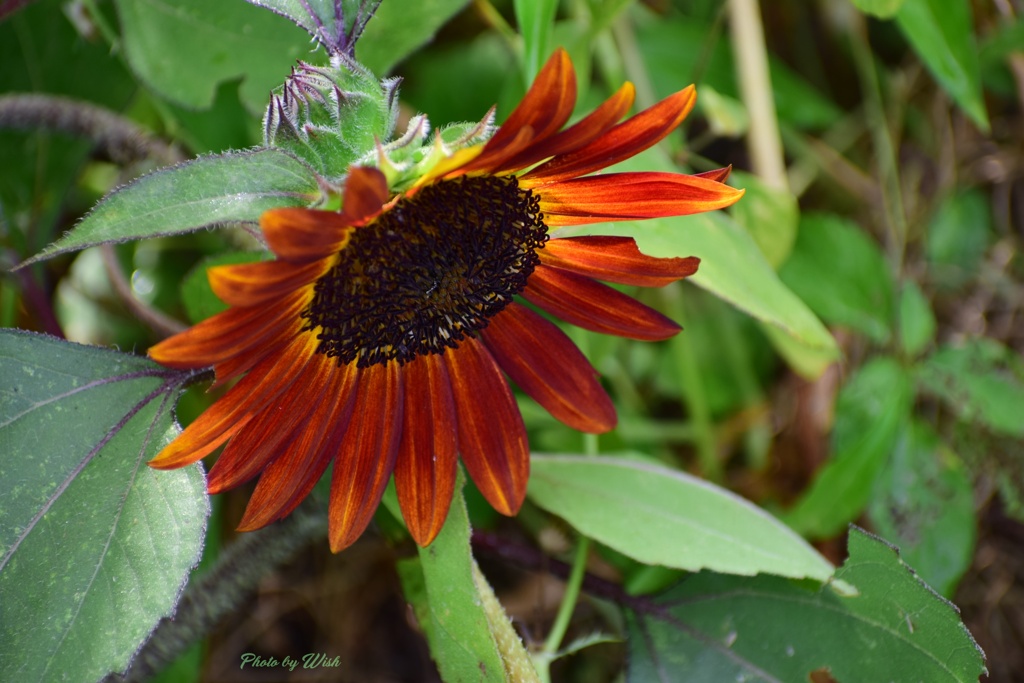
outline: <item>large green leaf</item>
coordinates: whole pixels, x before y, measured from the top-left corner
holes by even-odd
[[[836,215],[812,214],[803,217],[792,253],[779,272],[782,280],[808,304],[812,310],[829,324],[852,328],[880,344],[890,340],[895,315],[892,279],[879,247],[855,224]]]
[[[898,25],[930,71],[954,100],[984,132],[990,130],[982,94],[977,48],[974,39],[970,0],[904,0],[895,16]]]
[[[705,569],[744,575],[769,573],[792,577],[809,577],[825,580],[834,568],[796,534],[766,512],[738,496],[698,478],[653,463],[624,458],[534,454],[531,460],[532,471],[528,491],[531,501],[566,520],[584,534],[644,563],[694,571]]]
[[[876,531],[900,547],[902,556],[913,565],[920,576],[943,595],[951,596],[959,579],[971,564],[976,534],[972,485],[964,466],[927,424],[914,420],[903,431],[888,466],[880,476],[872,496],[868,512]]]
[[[358,60],[379,76],[389,73],[395,65],[433,37],[437,30],[453,16],[468,4],[469,0],[418,0],[414,2],[397,2],[390,0],[381,4],[357,45],[356,54]]]
[[[412,603],[442,677],[445,682],[506,682],[505,664],[474,574],[475,566],[470,547],[470,528],[464,500],[460,494],[464,480],[460,474],[455,496],[444,527],[428,548],[420,548],[418,559],[403,560],[399,565],[399,572],[407,599]],[[401,519],[396,497],[386,494],[384,501],[395,518]]]
[[[298,58],[313,61],[308,37],[284,18],[240,0],[176,0],[169,2],[154,0],[115,0],[122,27],[122,45],[129,64],[142,81],[162,96],[181,105],[194,108],[208,108],[213,102],[217,86],[223,81],[242,78],[239,96],[251,112],[261,112],[267,107],[269,91],[281,84]]]
[[[840,392],[837,402],[833,442],[834,456],[818,473],[810,488],[790,511],[781,518],[803,535],[814,538],[829,537],[839,532],[863,510],[869,499],[876,480],[893,451],[898,437],[909,417],[913,399],[912,382],[908,372],[892,358],[879,356],[865,364]]]
[[[109,672],[125,670],[132,655],[160,618],[169,615],[188,573],[199,559],[209,507],[199,466],[158,473],[144,464],[178,432],[169,412],[176,374],[138,357],[16,331],[0,333],[0,439],[4,456],[0,461],[0,648],[0,681],[97,680]]]
[[[960,620],[956,607],[931,591],[900,558],[896,549],[855,527],[849,537],[849,558],[835,574],[836,583],[823,585],[764,576],[750,578],[702,573],[688,579],[655,601],[635,603],[629,621],[630,647],[629,680],[638,683],[669,681],[743,681],[747,683],[773,683],[815,680],[810,673],[825,670],[831,679],[845,683],[885,681],[891,683],[974,683],[985,670],[984,655]]]
[[[276,149],[262,149],[200,158],[183,164],[151,173],[109,194],[72,230],[27,263],[102,243],[117,242],[188,232],[229,222],[256,221],[263,212],[272,208],[315,205],[321,198],[316,174],[305,164],[286,152]]]

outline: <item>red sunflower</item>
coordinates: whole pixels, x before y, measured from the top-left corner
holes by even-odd
[[[691,86],[619,124],[634,100],[629,83],[581,121],[561,131],[576,103],[575,75],[566,52],[556,52],[522,101],[488,143],[453,154],[407,190],[393,196],[381,171],[355,166],[347,178],[341,212],[300,209],[269,210],[260,225],[276,260],[209,270],[213,291],[232,308],[150,348],[150,357],[172,368],[214,367],[218,383],[242,378],[150,463],[155,468],[177,468],[194,462],[227,443],[209,474],[208,491],[215,494],[260,476],[239,528],[252,531],[290,514],[333,462],[329,511],[330,545],[336,552],[355,542],[369,523],[392,473],[409,532],[420,545],[429,544],[443,526],[453,494],[459,455],[482,494],[501,514],[515,515],[524,499],[530,465],[526,432],[505,375],[559,420],[581,432],[604,433],[617,423],[614,408],[585,357],[556,325],[515,300],[516,295],[558,318],[589,330],[641,340],[664,340],[680,330],[672,320],[597,280],[636,286],[661,286],[695,273],[697,258],[653,258],[640,253],[631,237],[556,237],[550,227],[689,214],[727,207],[743,194],[721,183],[729,169],[704,174],[630,173],[590,175],[652,146],[676,128],[695,104]]]

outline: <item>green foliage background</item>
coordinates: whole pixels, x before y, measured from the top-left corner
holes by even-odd
[[[964,623],[988,654],[989,681],[1008,681],[1024,667],[1024,611],[1024,475],[1024,170],[1021,166],[1024,36],[1019,5],[951,0],[829,0],[823,3],[599,0],[384,0],[355,53],[378,76],[401,75],[400,119],[424,111],[435,125],[480,119],[495,102],[502,119],[555,46],[567,48],[578,70],[581,114],[631,79],[643,108],[693,81],[700,99],[682,133],[623,165],[628,170],[703,171],[731,163],[747,196],[729,212],[575,230],[632,236],[654,256],[701,256],[701,271],[686,284],[636,294],[684,325],[686,332],[663,344],[641,344],[569,330],[611,389],[620,427],[599,438],[582,437],[522,399],[535,460],[528,503],[516,521],[497,520],[470,485],[435,545],[417,551],[403,532],[392,493],[369,536],[339,558],[327,557],[322,536],[290,566],[276,567],[253,600],[174,664],[164,680],[216,680],[247,651],[296,656],[315,651],[341,656],[349,679],[520,680],[529,656],[548,680],[805,680],[810,671],[828,670],[835,680],[977,680],[985,665]],[[312,163],[282,150],[257,150],[266,98],[298,59],[323,64],[327,57],[292,21],[238,0],[0,1],[0,327],[50,333],[88,347],[3,329],[0,345],[0,678],[95,680],[121,670],[175,601],[201,551],[208,510],[199,469],[157,474],[142,465],[176,429],[168,410],[179,388],[148,361],[91,347],[136,352],[219,309],[202,275],[209,264],[259,258],[244,224],[272,206],[313,204],[323,199]],[[149,147],[113,150],[100,135],[11,114],[25,95],[43,93],[97,105],[138,126]],[[232,529],[245,492],[217,497],[211,525]],[[232,550],[213,533],[194,576],[211,576]],[[217,397],[198,388],[184,393],[176,417],[185,424]],[[757,15],[767,52],[729,31]],[[492,585],[519,629],[521,643],[490,599]],[[78,392],[97,381],[117,400]],[[68,555],[89,572],[55,572]],[[569,581],[561,617],[555,576]],[[752,95],[751,84],[769,87],[766,101]],[[175,175],[146,172],[184,162]],[[10,270],[49,247],[46,259]],[[414,663],[398,672],[394,652]]]

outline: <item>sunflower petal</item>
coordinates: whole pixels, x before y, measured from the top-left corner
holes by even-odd
[[[264,212],[260,218],[260,224],[268,245],[275,254],[286,261],[301,263],[322,259],[342,249],[348,242],[354,228],[351,219],[344,214],[336,212],[302,208],[280,208]]]
[[[298,332],[303,324],[299,314],[308,302],[312,294],[312,289],[305,291],[298,291],[284,297],[272,307],[234,307],[213,316],[151,347],[148,352],[151,358],[165,366],[181,369],[191,369],[208,367],[237,356],[244,356],[259,348],[282,333]]]
[[[506,170],[505,161],[522,152],[522,139],[518,137],[521,131],[529,129],[533,134],[530,145],[540,145],[564,125],[571,115],[575,105],[577,89],[574,69],[567,53],[560,47],[549,59],[522,100],[484,147],[480,155],[466,165],[465,171],[484,170],[495,173]]]
[[[530,302],[559,318],[579,327],[601,333],[648,341],[667,339],[679,332],[681,328],[667,317],[608,286],[572,272],[541,264],[537,267],[529,279],[523,295]]]
[[[613,127],[628,112],[634,101],[635,89],[632,84],[627,82],[619,90],[592,112],[572,126],[542,141],[542,144],[532,144],[526,149],[501,163],[501,171],[515,171],[532,165],[538,162],[585,146]]]
[[[282,452],[282,447],[307,430],[311,419],[324,404],[334,404],[333,400],[324,402],[326,387],[332,380],[332,376],[337,370],[336,363],[322,354],[314,354],[294,382],[273,402],[253,417],[249,424],[232,438],[210,471],[207,480],[207,493],[214,494],[234,488],[255,476]]]
[[[540,195],[539,205],[549,227],[694,214],[727,207],[739,200],[744,191],[698,176],[671,173],[639,172],[591,176],[558,182],[536,190]]]
[[[225,359],[215,363],[213,367],[216,379],[211,389],[218,387],[242,375],[266,357],[279,356],[295,336],[301,333],[302,327],[296,320],[296,324],[265,330],[263,334],[252,337],[251,342],[245,350]]]
[[[494,318],[482,334],[487,347],[501,368],[529,395],[557,419],[577,430],[590,433],[604,433],[613,428],[617,421],[614,406],[596,378],[597,374],[588,361],[574,344],[557,326],[525,307],[512,303]]]
[[[693,108],[696,98],[694,86],[690,86],[670,96],[613,128],[583,147],[555,157],[524,175],[520,185],[524,187],[534,187],[581,176],[605,168],[635,155],[660,141],[679,125]]]
[[[309,398],[319,399],[306,428],[295,432],[285,449],[264,471],[251,497],[238,527],[238,531],[249,531],[261,528],[288,515],[309,493],[323,474],[335,453],[352,414],[354,399],[352,392],[344,393],[354,382],[357,371],[353,363],[343,368],[337,368],[322,386],[322,390]]]
[[[259,364],[212,406],[203,413],[148,464],[157,469],[172,469],[193,463],[212,452],[245,425],[250,419],[290,386],[314,352],[316,341],[314,335],[303,335],[294,340],[280,357],[269,357]]]
[[[397,363],[389,362],[358,369],[360,375],[353,414],[359,417],[352,421],[344,435],[335,460],[332,478],[329,512],[329,538],[332,551],[338,552],[355,542],[370,522],[394,468],[399,445],[403,420],[403,371]]]
[[[352,224],[360,224],[378,213],[389,198],[388,184],[385,176],[378,168],[355,166],[350,169],[345,185],[342,209],[345,216]]]
[[[405,378],[405,392],[404,425],[394,472],[397,495],[409,532],[420,546],[425,546],[432,542],[445,523],[453,495],[457,471],[457,447],[455,407],[447,370],[439,355],[432,354],[420,357],[404,366]]]
[[[499,512],[506,515],[516,515],[524,499],[529,471],[529,449],[524,425],[511,391],[500,370],[486,348],[476,339],[466,338],[458,348],[447,352],[443,357],[448,369],[456,408],[459,450],[468,472],[488,502]]]
[[[596,279],[614,283],[647,287],[660,287],[694,274],[697,270],[700,261],[697,257],[675,258],[659,258],[648,256],[640,252],[633,238],[613,236],[583,236],[549,240],[543,249],[537,251],[542,263]]]
[[[314,262],[296,264],[278,260],[234,265],[219,266],[208,269],[208,278],[213,292],[223,301],[232,306],[248,307],[266,303],[276,298],[281,298],[298,289],[310,284],[325,273],[331,265],[331,259],[322,259]]]
[[[726,167],[703,172],[695,174],[698,177],[705,178],[717,182],[724,183],[730,175],[732,170],[732,164]]]

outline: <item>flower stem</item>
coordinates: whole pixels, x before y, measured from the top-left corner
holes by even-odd
[[[557,615],[541,652],[534,655],[534,664],[543,683],[550,683],[550,664],[555,658],[567,630],[579,596],[591,543],[589,537],[581,536],[575,551],[572,567]]]

